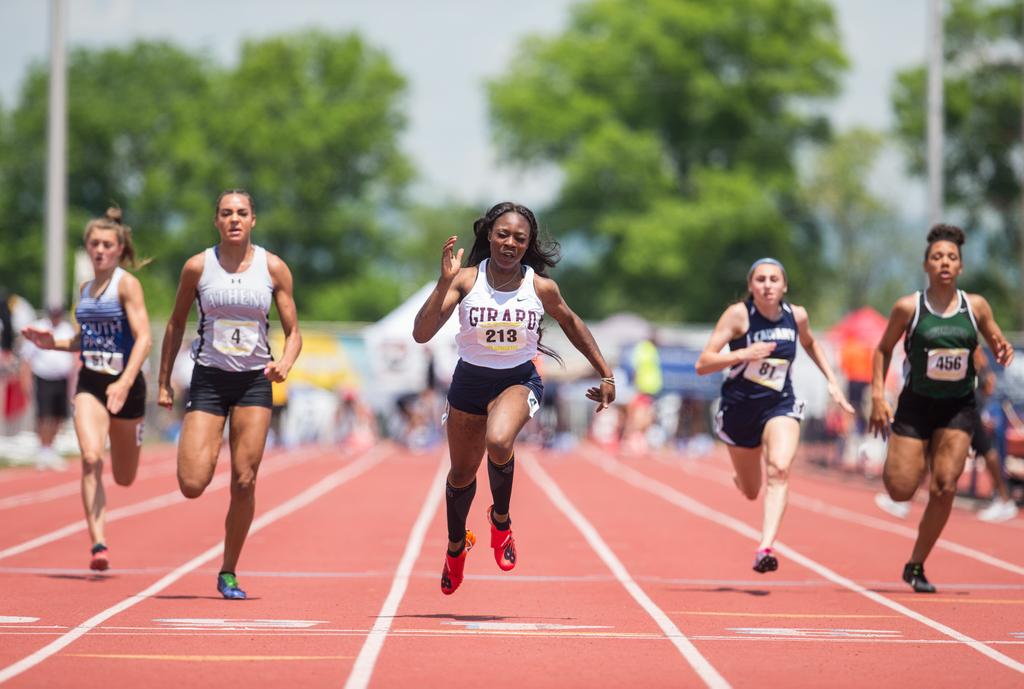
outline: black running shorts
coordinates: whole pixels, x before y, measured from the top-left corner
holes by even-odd
[[[120,378],[120,374],[112,375],[97,372],[84,367],[80,370],[76,390],[76,395],[85,393],[94,396],[105,406],[107,402],[106,388]],[[130,389],[122,409],[118,413],[110,415],[114,418],[134,420],[145,416],[146,386],[143,375],[139,373]]]
[[[196,364],[193,369],[186,412],[202,411],[221,416],[228,416],[230,408],[238,406],[258,406],[272,408],[272,385],[261,369],[240,372],[228,371]]]
[[[962,430],[970,435],[975,432],[979,416],[974,393],[958,398],[946,399],[926,397],[905,388],[899,398],[892,428],[892,432],[898,435],[924,440],[930,440],[935,430],[942,428]]]

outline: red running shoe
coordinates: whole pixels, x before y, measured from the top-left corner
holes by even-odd
[[[492,519],[492,515],[493,505],[487,509],[487,517],[491,530],[491,546],[494,552],[495,561],[501,570],[506,571],[510,571],[515,567],[517,558],[515,543],[509,521],[509,528],[505,530],[499,530],[495,525]]]
[[[100,544],[99,544],[93,548],[90,564],[90,569],[97,571],[106,571],[109,567],[109,553],[108,549]]]
[[[464,577],[464,569],[466,557],[468,552],[475,544],[475,536],[472,531],[467,529],[466,533],[464,550],[458,555],[454,557],[446,553],[444,566],[441,579],[441,589],[443,594],[450,595],[461,585]]]

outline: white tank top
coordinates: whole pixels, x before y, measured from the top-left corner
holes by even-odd
[[[198,364],[227,371],[247,371],[261,369],[272,360],[267,339],[268,319],[273,293],[273,282],[268,270],[266,250],[255,245],[252,263],[244,272],[227,273],[219,263],[216,248],[209,248],[205,250],[203,271],[197,287],[198,336],[192,345],[192,357]]]
[[[525,265],[525,273],[519,288],[513,291],[496,291],[489,285],[486,275],[489,259],[485,259],[478,265],[478,276],[472,288],[459,304],[460,331],[456,338],[459,357],[470,364],[497,369],[513,368],[531,360],[537,355],[540,328],[544,310],[534,286],[534,269]]]

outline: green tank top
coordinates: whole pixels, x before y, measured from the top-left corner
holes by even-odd
[[[973,361],[973,353],[978,344],[977,325],[966,294],[958,289],[959,306],[956,312],[947,316],[936,314],[929,306],[924,292],[917,293],[917,306],[905,339],[908,369],[905,374],[906,386],[916,393],[928,397],[945,399],[958,398],[973,394],[976,384],[976,374]]]

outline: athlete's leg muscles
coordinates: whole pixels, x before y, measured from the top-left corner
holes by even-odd
[[[765,451],[766,481],[762,538],[759,548],[771,547],[776,538],[787,504],[789,471],[797,450],[800,434],[800,425],[796,419],[784,416],[771,418],[766,424],[763,434]]]
[[[81,494],[90,537],[94,545],[105,542],[104,528],[106,499],[102,481],[103,455],[110,426],[109,414],[101,401],[89,393],[78,393],[74,400],[74,424],[82,455],[82,473]]]
[[[456,552],[462,548],[462,540],[452,540],[456,534],[464,534],[466,520],[472,498],[464,492],[476,479],[476,475],[485,451],[485,438],[488,416],[472,414],[453,408],[449,408],[446,426],[451,465],[447,478],[446,494],[448,506],[449,551]],[[468,499],[459,499],[465,495]]]
[[[257,474],[263,455],[272,412],[270,408],[259,406],[238,406],[231,409],[229,429],[229,441],[231,460],[230,504],[225,521],[224,557],[221,571],[235,572],[239,556],[247,536],[255,511],[255,493]]]
[[[177,477],[182,494],[188,498],[198,498],[212,479],[220,449],[226,417],[203,411],[190,411],[185,414],[179,439],[177,461]]]
[[[926,453],[929,441],[891,433],[888,440],[888,449],[883,471],[883,481],[891,499],[902,502],[912,499],[928,468]]]
[[[122,486],[130,486],[136,478],[139,462],[141,447],[141,437],[143,418],[135,419],[125,419],[111,418],[109,431],[110,439],[112,474],[116,483]]]
[[[967,454],[970,443],[970,435],[965,431],[957,429],[941,428],[935,431],[931,440],[929,457],[932,473],[929,485],[929,500],[918,527],[918,536],[915,542],[910,562],[923,563],[930,553],[949,518],[954,500],[957,482],[964,469]]]
[[[761,468],[761,459],[763,450],[761,446],[750,448],[728,445],[728,451],[735,473],[733,479],[738,489],[750,500],[756,499],[760,491],[762,481]]]
[[[501,508],[508,504],[512,486],[511,473],[503,473],[500,469],[506,467],[513,456],[515,439],[530,418],[528,399],[530,389],[522,385],[516,385],[508,388],[492,401],[489,407],[485,440],[489,461],[499,471],[494,471],[489,466],[489,476],[494,504]],[[503,511],[497,507],[491,516],[497,524],[502,524],[508,520],[507,508]]]

